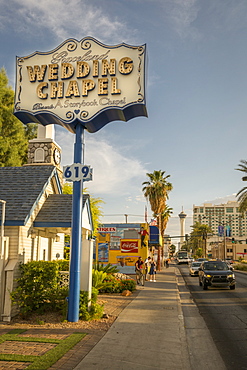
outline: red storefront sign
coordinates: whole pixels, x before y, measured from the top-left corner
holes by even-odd
[[[138,253],[138,242],[136,239],[136,241],[134,240],[130,241],[122,240],[121,243],[121,252],[124,253]]]
[[[101,227],[97,228],[97,231],[100,232],[108,233],[112,232],[116,232],[117,228],[116,230],[116,227]]]

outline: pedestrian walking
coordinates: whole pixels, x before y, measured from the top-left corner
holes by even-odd
[[[150,277],[150,283],[151,281],[156,282],[155,276],[156,274],[156,264],[153,258],[151,258],[150,269],[149,273]]]
[[[150,268],[151,257],[149,256],[148,256],[145,261],[145,280],[148,281],[148,278],[147,278]]]
[[[138,259],[135,263],[135,269],[136,277],[136,281],[138,285],[139,285],[141,282],[143,286],[144,284],[144,275],[142,271],[143,269],[144,262],[141,257],[138,257]]]

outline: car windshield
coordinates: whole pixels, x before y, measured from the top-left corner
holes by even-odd
[[[193,262],[192,265],[192,267],[198,267],[202,264],[199,262]]]
[[[228,267],[227,263],[223,262],[208,262],[204,264],[204,270],[215,271],[219,270],[223,270],[225,271],[229,270],[229,265]]]

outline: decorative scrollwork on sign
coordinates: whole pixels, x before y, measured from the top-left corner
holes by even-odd
[[[18,62],[17,62],[19,69],[19,82],[22,82],[22,63],[24,62],[24,58],[18,58]]]
[[[20,101],[18,101],[15,105],[15,110],[18,111],[21,109],[19,105],[20,103]]]
[[[91,43],[89,41],[85,40],[83,42],[82,40],[81,47],[82,49],[86,50],[90,49],[91,45]]]
[[[17,65],[20,66],[23,64],[20,64],[24,62],[24,58],[18,58]]]
[[[18,97],[18,103],[20,103],[21,99],[20,95],[21,95],[22,88],[23,87],[19,86]],[[21,80],[20,79],[20,81],[21,81]]]
[[[139,56],[142,56],[145,50],[142,46],[139,46],[138,49],[139,53],[140,51]]]
[[[70,111],[69,110],[66,114],[66,118],[70,120],[72,120],[74,117],[74,113]]]
[[[89,114],[89,112],[87,111],[82,111],[80,115],[80,118],[83,119],[87,118],[87,117]]]
[[[141,97],[140,98],[139,97],[137,101],[139,102],[143,102],[144,101],[144,97],[143,94],[139,93],[137,94]]]
[[[73,51],[76,50],[77,46],[77,43],[75,41],[71,40],[70,40],[67,46],[67,50],[69,51]]]
[[[141,89],[140,76],[139,76],[137,81],[138,87],[139,85],[138,96],[140,93]]]
[[[138,72],[139,74],[141,71],[142,60],[140,56],[138,57],[139,59]]]

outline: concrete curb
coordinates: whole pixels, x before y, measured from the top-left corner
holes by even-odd
[[[221,357],[213,340],[211,334],[198,310],[197,306],[193,300],[184,280],[178,268],[177,267],[175,272],[176,276],[182,311],[183,311],[183,316],[185,333],[189,354],[191,370],[212,370],[226,370],[226,367],[222,358]]]

